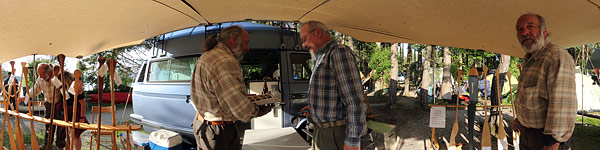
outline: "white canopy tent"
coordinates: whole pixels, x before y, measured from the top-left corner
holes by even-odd
[[[600,0],[548,0],[544,1],[532,0],[506,0],[502,1],[476,0],[447,1],[443,0],[381,0],[375,1],[353,0],[304,0],[300,1],[278,0],[222,0],[218,1],[196,0],[106,0],[102,1],[0,1],[0,48],[3,53],[0,57],[0,62],[33,54],[41,54],[54,55],[62,53],[70,57],[85,56],[105,50],[138,43],[147,38],[179,29],[203,24],[247,20],[267,20],[298,21],[319,20],[329,25],[331,29],[338,31],[363,41],[395,42],[429,44],[483,50],[522,57],[523,53],[516,39],[515,22],[521,14],[531,12],[539,13],[546,18],[554,43],[566,47],[600,41]]]

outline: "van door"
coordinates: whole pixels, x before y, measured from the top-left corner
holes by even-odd
[[[169,58],[152,60],[147,63],[146,71],[143,82],[137,82],[134,84],[133,99],[134,114],[131,118],[140,120],[145,125],[144,129],[149,132],[158,128],[162,128],[186,134],[193,137],[193,133],[191,126],[195,112],[191,104],[189,104],[190,87],[190,83],[195,62],[199,58],[196,56],[189,56],[191,57]]]
[[[312,73],[312,64],[310,54],[306,51],[281,51],[281,69],[280,73],[281,77],[280,83],[281,81],[282,100],[286,103],[283,106],[283,111],[286,113],[283,113],[283,127],[295,126],[302,117],[299,113],[300,109],[308,104],[308,86],[310,77]]]

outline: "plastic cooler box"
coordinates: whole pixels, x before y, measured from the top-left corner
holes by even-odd
[[[167,130],[161,129],[150,133],[149,140],[150,140],[149,145],[151,150],[181,150],[182,148],[181,144],[182,142],[182,138],[178,133]]]

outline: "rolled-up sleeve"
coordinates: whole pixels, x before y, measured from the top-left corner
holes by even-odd
[[[360,136],[366,133],[366,112],[365,95],[361,86],[361,81],[358,68],[356,64],[356,61],[352,53],[349,48],[342,47],[334,50],[331,53],[331,64],[339,85],[340,97],[342,101],[347,107],[346,131],[345,144],[350,147],[360,147]]]
[[[553,65],[548,67],[547,86],[549,96],[548,101],[548,106],[544,132],[545,135],[550,136],[559,142],[564,142],[568,140],[573,133],[577,110],[577,103],[575,77],[573,60],[567,57],[568,55],[562,55],[561,57],[556,59],[556,61]]]

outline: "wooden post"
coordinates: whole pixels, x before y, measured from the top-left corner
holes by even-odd
[[[75,137],[75,130],[77,130],[76,122],[80,121],[79,120],[77,117],[78,112],[77,111],[78,102],[79,102],[77,98],[80,91],[79,90],[80,80],[79,80],[82,74],[80,70],[75,70],[74,73],[75,80],[73,85],[74,93],[73,111],[72,120],[71,119],[72,123],[73,130],[71,133],[71,146],[70,144],[71,149],[74,149],[74,144],[76,139],[77,140]]]
[[[0,135],[4,135],[4,125],[7,125],[8,129],[9,139],[11,145],[11,149],[17,149],[17,147],[14,136],[13,131],[10,120],[9,119],[9,109],[10,103],[9,96],[10,98],[8,91],[7,92],[3,86],[2,91],[3,91],[2,94],[3,94],[5,110],[6,112],[4,116],[3,127],[1,132]],[[2,77],[1,72],[0,74],[0,80]],[[0,64],[0,68],[1,70],[1,66]],[[4,137],[2,136],[0,136],[0,137]],[[2,141],[3,143],[3,140]]]
[[[488,71],[488,69],[485,65],[483,68],[484,80],[484,114],[485,118],[483,127],[482,136],[481,149],[491,149],[491,141],[490,132],[487,114],[487,89],[487,80],[486,76]]]
[[[111,101],[111,106],[112,114],[111,112],[112,118],[112,125],[115,126],[116,126],[115,117],[115,109],[116,111],[115,104],[114,85],[115,72],[116,62],[117,64],[116,60],[112,59],[108,59],[107,64],[109,69],[110,77],[110,83]],[[115,142],[116,136],[116,131],[113,131],[112,136],[112,140],[113,144],[112,148],[115,149],[117,149],[116,140]]]
[[[16,77],[10,85],[9,89],[9,93],[6,93],[10,95],[9,99],[9,105],[13,105],[11,104],[10,103],[10,97],[13,97],[15,100],[15,104],[14,111],[18,113],[19,112],[18,105],[19,107],[18,101],[19,89],[20,85],[16,85]],[[20,123],[20,120],[18,115],[14,115],[15,117],[15,128],[16,140],[18,145],[18,149],[20,150],[24,150],[24,141]],[[16,76],[16,70],[14,67],[15,62],[14,61],[10,61],[12,73],[13,73],[13,76]],[[14,90],[16,91],[13,96],[13,94],[11,94],[11,90],[12,91]]]
[[[98,107],[100,110],[100,112],[98,114],[98,126],[96,142],[97,146],[96,145],[97,150],[99,150],[100,146],[99,142],[100,142],[101,123],[101,110],[102,106],[101,105],[103,92],[104,76],[98,76]],[[103,66],[105,62],[105,58],[103,57],[99,57],[98,59],[99,65],[99,69]]]
[[[31,149],[35,150],[39,149],[38,139],[37,138],[34,127],[34,123],[33,119],[30,121],[31,135],[30,133],[31,141]],[[25,81],[26,90],[25,94],[28,95],[30,96],[28,97],[33,97],[29,92],[29,87],[27,83],[26,83],[28,80],[28,68],[26,67],[27,63],[26,62],[22,62],[22,72],[23,79],[21,79]],[[29,113],[28,115],[33,118],[33,112],[32,109],[33,102],[32,100],[28,102]],[[22,84],[24,83],[22,82],[21,82]]]
[[[64,115],[63,120],[68,122],[68,113],[66,97],[68,94],[66,93],[67,89],[66,90],[67,86],[65,82],[65,76],[64,67],[65,55],[63,54],[59,54],[57,57],[59,62],[61,79],[61,85],[62,93],[63,113]],[[64,127],[65,131],[65,137],[66,145],[65,149],[71,149],[70,146],[69,129],[68,127]],[[75,99],[74,103],[76,101]]]

